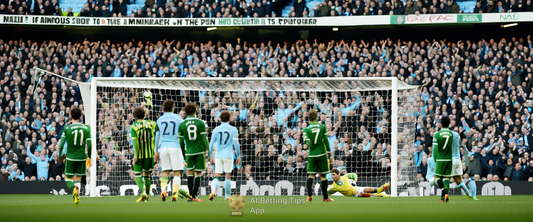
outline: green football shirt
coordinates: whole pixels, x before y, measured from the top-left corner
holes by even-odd
[[[207,137],[206,126],[204,122],[196,117],[189,116],[179,125],[178,136],[180,140],[180,144],[186,148],[185,155],[188,156],[200,154],[205,153],[209,146],[209,142],[207,141]]]
[[[452,131],[451,132],[448,128],[444,128],[434,134],[433,143],[433,156],[435,161],[451,161],[452,159],[452,146],[454,137]]]
[[[60,157],[62,154],[66,142],[66,159],[70,161],[85,161],[87,157],[85,150],[87,144],[88,151],[90,157],[91,145],[91,140],[90,127],[80,123],[76,123],[64,127],[61,138],[60,147]]]
[[[326,155],[326,153],[331,151],[330,149],[326,125],[316,123],[312,123],[305,129],[303,129],[303,134],[304,140],[308,147],[309,151],[309,157],[317,157],[321,156]]]
[[[154,154],[154,141],[155,139],[154,132],[158,130],[158,127],[155,121],[149,120],[144,120],[140,122],[136,120],[132,125],[130,129],[131,138],[133,141],[135,155],[138,159],[153,158]]]

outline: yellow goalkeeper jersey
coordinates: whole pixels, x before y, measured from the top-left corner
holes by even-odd
[[[357,180],[357,174],[353,173],[349,173],[341,177],[340,178],[338,182],[333,182],[332,187],[328,189],[328,194],[332,194],[336,192],[338,192],[345,196],[353,196],[357,193],[354,192],[354,188],[351,184],[349,180],[351,179],[353,180]]]

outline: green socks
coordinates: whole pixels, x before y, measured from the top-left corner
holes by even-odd
[[[149,195],[151,183],[151,179],[150,176],[145,176],[143,177],[144,179],[145,190]]]
[[[446,191],[447,194],[449,190],[450,180],[449,178],[445,178],[444,180],[443,178],[444,188]]]
[[[139,188],[141,194],[144,193],[143,178],[140,176],[135,176],[135,179],[134,179],[136,183],[136,184]]]
[[[74,188],[74,184],[72,180],[65,180],[66,182],[67,187],[71,190],[75,189]]]

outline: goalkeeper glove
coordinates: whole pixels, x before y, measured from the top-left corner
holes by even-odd
[[[87,158],[86,161],[86,168],[90,168],[92,165],[92,163],[91,158]]]

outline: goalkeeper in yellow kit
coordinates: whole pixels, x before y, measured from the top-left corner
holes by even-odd
[[[338,192],[345,196],[368,197],[370,197],[374,192],[376,197],[390,197],[382,191],[387,189],[390,185],[390,183],[387,183],[378,188],[365,187],[361,187],[353,186],[352,185],[349,180],[357,181],[357,174],[353,173],[349,173],[341,177],[339,170],[335,168],[330,171],[332,178],[334,181],[332,187],[327,190],[329,196],[337,192]]]

